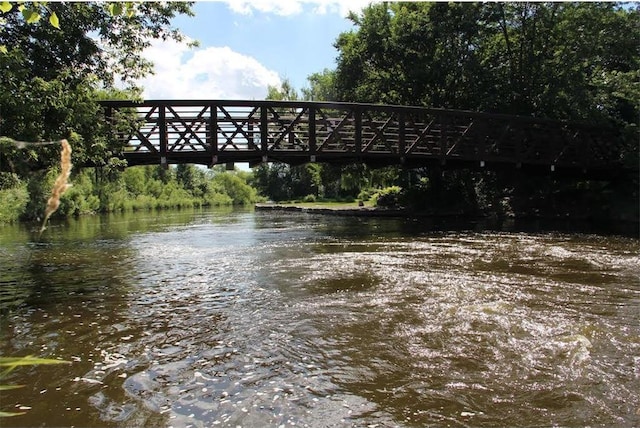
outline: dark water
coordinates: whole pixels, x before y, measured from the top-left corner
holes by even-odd
[[[24,416],[0,419],[1,426],[166,426],[185,427],[242,426],[473,427],[514,426],[640,426],[640,260],[638,239],[580,234],[484,231],[472,226],[447,232],[432,224],[395,219],[343,218],[287,213],[213,211],[144,213],[137,215],[85,218],[51,226],[38,242],[25,226],[0,227],[0,355],[61,358],[72,365],[25,367],[12,371],[0,384],[26,384],[22,389],[1,392],[0,411],[26,411]]]

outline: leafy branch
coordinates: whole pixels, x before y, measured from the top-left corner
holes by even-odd
[[[28,5],[23,1],[12,2],[8,1],[0,1],[0,11],[3,15],[12,12],[14,9],[21,13],[24,20],[27,24],[35,24],[41,21],[43,17],[48,16],[49,25],[57,29],[61,29],[59,18],[56,13],[48,6],[47,2],[33,2]],[[123,15],[130,19],[136,15],[137,7],[136,2],[106,2],[105,8],[111,16],[118,16]],[[0,54],[7,54],[9,49],[4,45],[0,45]],[[0,15],[0,26],[4,26],[6,22],[4,18]]]

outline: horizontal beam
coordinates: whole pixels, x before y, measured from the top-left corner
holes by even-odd
[[[565,126],[577,127],[587,129],[603,129],[590,123],[578,121],[565,121],[527,116],[480,112],[468,110],[458,110],[435,108],[429,108],[418,106],[387,105],[383,104],[317,101],[245,100],[192,100],[145,100],[141,101],[127,100],[104,100],[99,102],[102,106],[119,109],[128,108],[171,106],[172,107],[194,107],[198,108],[208,106],[239,107],[246,107],[250,108],[263,106],[279,108],[303,108],[347,110],[359,109],[375,112],[402,112],[406,114],[417,113],[438,115],[467,116],[472,117],[514,121],[525,123],[534,123],[552,125],[560,127]]]

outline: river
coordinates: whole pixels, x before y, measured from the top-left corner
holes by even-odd
[[[51,224],[39,240],[29,225],[0,226],[0,356],[34,356],[67,360],[69,365],[19,367],[0,380],[0,384],[23,384],[23,388],[1,392],[0,411],[22,411],[24,415],[0,419],[1,426],[298,427],[423,427],[640,426],[640,241],[627,237],[541,231],[488,230],[476,225],[440,225],[435,222],[384,218],[346,218],[301,213],[206,211],[170,211],[80,218]]]

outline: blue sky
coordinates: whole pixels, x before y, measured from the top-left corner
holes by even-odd
[[[333,70],[338,53],[333,45],[338,35],[353,28],[351,23],[346,17],[349,9],[360,10],[368,0],[218,0],[220,1],[197,2],[194,6],[195,17],[179,17],[172,22],[190,39],[199,41],[200,47],[190,49],[186,45],[173,42],[156,42],[144,54],[155,63],[155,75],[141,81],[145,89],[144,97],[148,99],[172,99],[183,98],[206,99],[263,99],[267,92],[267,85],[278,86],[286,77],[298,91],[307,84],[306,77],[327,67]]]

